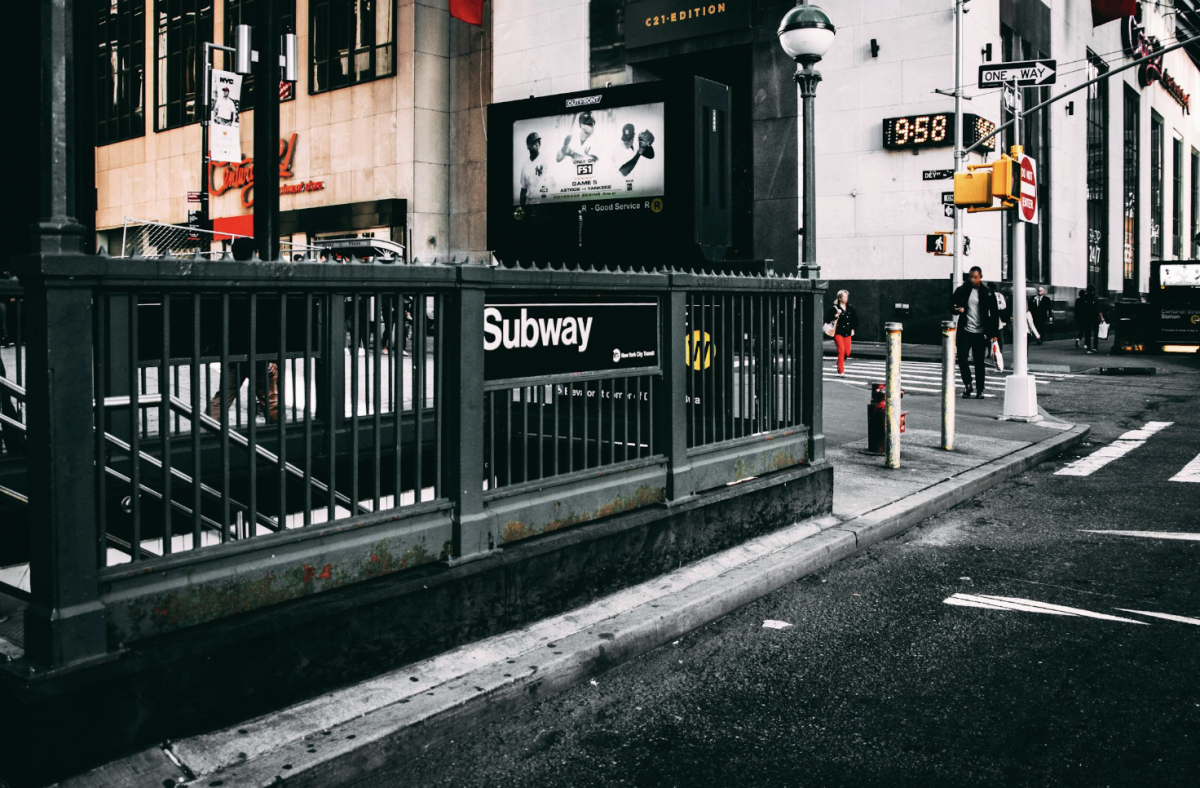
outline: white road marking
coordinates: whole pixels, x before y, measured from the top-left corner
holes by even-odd
[[[1200,619],[1169,614],[1146,611],[1117,608],[1121,611],[1181,623],[1200,626]]]
[[[991,595],[955,594],[945,599],[943,603],[957,606],[972,607],[1065,616],[1072,617],[1083,617],[1109,621],[1139,625],[1149,625],[1148,623],[1086,610],[1025,599]]]
[[[1148,439],[1156,433],[1172,425],[1175,422],[1152,422],[1145,424],[1142,428],[1124,433],[1118,440],[1139,440],[1144,441]]]
[[[1193,541],[1200,541],[1200,533],[1174,532],[1150,531],[1110,530],[1098,530],[1080,529],[1082,532],[1100,534],[1176,540]]]
[[[1103,447],[1092,454],[1079,459],[1056,472],[1055,475],[1075,476],[1086,477],[1135,449],[1143,445],[1146,441],[1118,441]]]
[[[1196,483],[1200,483],[1200,455],[1198,455],[1174,476],[1168,480],[1174,482]]]
[[[763,624],[763,628],[781,630],[792,626],[790,623],[777,620],[764,620]]]

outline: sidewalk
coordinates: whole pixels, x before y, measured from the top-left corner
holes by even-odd
[[[1100,352],[1089,354],[1075,346],[1073,339],[1047,341],[1040,345],[1034,343],[1029,346],[1029,363],[1031,372],[1067,372],[1076,373],[1099,372],[1101,368],[1154,369],[1160,374],[1182,371],[1195,371],[1200,368],[1200,361],[1195,356],[1186,354],[1133,354],[1111,355],[1112,339],[1100,341]],[[942,358],[941,345],[902,344],[902,360],[940,362]],[[886,359],[886,343],[855,340],[852,347],[852,356],[863,359]],[[836,350],[832,341],[825,341],[824,356],[836,356]],[[1011,342],[1005,340],[1004,351],[1006,359],[1011,360]]]
[[[1089,429],[1053,422],[1037,425],[997,421],[998,400],[960,400],[956,449],[952,454],[939,450],[940,404],[935,396],[908,400],[908,431],[902,438],[902,468],[887,471],[882,458],[865,455],[867,391],[836,382],[825,383],[827,454],[835,466],[833,515],[797,523],[564,614],[463,647],[240,725],[152,748],[61,783],[65,787],[213,785],[235,786],[328,786],[345,784],[467,731],[671,641],[793,581],[899,533],[1083,441]]]

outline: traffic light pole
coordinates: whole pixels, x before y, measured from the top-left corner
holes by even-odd
[[[963,94],[962,85],[962,56],[964,0],[955,0],[955,74],[954,105],[955,123],[954,146],[954,169],[956,173],[963,171],[965,156],[962,143],[964,135],[962,105]],[[953,231],[952,240],[953,268],[950,287],[951,293],[962,283],[962,237],[964,210],[955,205],[953,213]]]
[[[1028,372],[1028,333],[1026,329],[1026,228],[1020,219],[1019,210],[1006,212],[1012,231],[1013,243],[1012,247],[1013,349],[1013,373],[1005,379],[1005,397],[1003,418],[1012,420],[1039,421],[1035,379]],[[1013,88],[1014,106],[1012,123],[1013,153],[1019,155],[1022,151],[1020,143],[1020,123],[1023,116],[1023,104],[1022,89],[1013,84]]]

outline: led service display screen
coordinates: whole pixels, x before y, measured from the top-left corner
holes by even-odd
[[[512,205],[521,207],[540,204],[628,198],[661,197],[664,193],[664,104],[660,102],[610,108],[582,107],[577,111],[551,116],[513,121]]]
[[[1171,286],[1183,286],[1200,287],[1200,264],[1178,263],[1180,264],[1163,264],[1160,268],[1160,285],[1164,287]]]
[[[950,147],[954,146],[955,118],[953,113],[930,114],[884,119],[883,124],[883,148],[890,150],[904,150],[917,148]],[[964,146],[970,146],[995,129],[995,124],[974,114],[964,114]],[[990,140],[981,147],[987,150],[994,150],[994,140]]]

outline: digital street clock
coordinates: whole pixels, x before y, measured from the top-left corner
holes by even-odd
[[[883,123],[883,147],[888,150],[902,150],[941,147],[952,147],[954,143],[955,117],[953,113],[936,113],[885,119]],[[995,129],[995,124],[977,115],[964,113],[964,148],[972,145]],[[995,150],[994,138],[983,145],[982,149]]]

